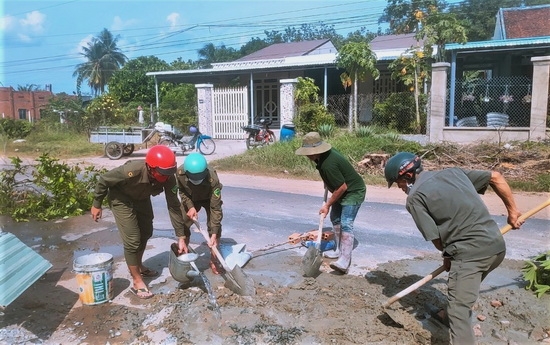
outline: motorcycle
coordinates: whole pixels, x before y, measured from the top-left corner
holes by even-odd
[[[155,124],[155,128],[161,135],[158,143],[172,148],[178,148],[183,152],[194,150],[198,151],[204,155],[208,155],[213,154],[217,146],[211,136],[205,135],[200,132],[197,126],[193,125],[189,126],[189,132],[193,135],[190,137],[185,137],[177,128],[173,128],[170,125],[159,122]]]
[[[277,140],[273,131],[269,129],[269,125],[271,125],[272,121],[264,118],[260,118],[257,124],[253,124],[240,127],[249,134],[246,140],[246,145],[247,149],[268,145],[273,143]]]

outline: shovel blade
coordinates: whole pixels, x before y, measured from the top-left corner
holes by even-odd
[[[240,266],[236,265],[232,270],[226,271],[225,278],[225,286],[232,291],[240,295],[245,296],[254,296],[256,293],[254,281],[249,277],[245,273]]]
[[[310,246],[302,259],[302,268],[304,276],[309,277],[315,277],[320,274],[320,267],[323,261],[320,249],[315,246]]]

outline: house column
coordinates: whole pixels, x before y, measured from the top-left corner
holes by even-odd
[[[197,123],[199,130],[203,133],[214,133],[213,130],[213,84],[196,84],[198,105],[197,104],[198,114],[198,123]]]
[[[296,109],[294,100],[295,90],[298,80],[296,79],[281,79],[280,82],[281,86],[280,87],[280,129],[284,124],[288,124],[293,122]]]
[[[440,142],[443,138],[443,129],[445,125],[446,107],[447,81],[447,73],[451,63],[441,62],[432,64],[432,82],[430,92],[430,109],[427,121],[427,134],[429,142]]]
[[[533,67],[532,95],[531,104],[530,133],[530,140],[544,140],[546,137],[546,129],[549,124],[547,122],[548,102],[550,71],[550,56],[542,56],[540,57],[532,57]]]

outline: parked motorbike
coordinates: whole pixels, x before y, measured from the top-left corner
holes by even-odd
[[[246,143],[247,149],[268,145],[273,143],[277,140],[273,131],[269,129],[269,125],[271,125],[272,121],[264,118],[260,118],[257,124],[253,124],[240,127],[248,133],[248,138],[247,136]]]
[[[161,134],[158,144],[167,146],[171,148],[178,148],[183,152],[194,150],[198,151],[204,155],[209,155],[215,152],[216,145],[211,136],[205,135],[200,132],[197,126],[193,125],[189,126],[189,132],[193,135],[190,137],[185,137],[178,129],[158,121],[155,125],[155,129]]]

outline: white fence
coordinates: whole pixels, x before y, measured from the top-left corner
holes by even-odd
[[[226,88],[215,88],[213,91],[213,102],[212,106],[213,112],[213,137],[221,139],[243,139],[245,134],[241,126],[248,125],[248,91],[246,86],[242,87]]]

